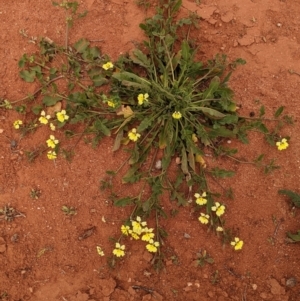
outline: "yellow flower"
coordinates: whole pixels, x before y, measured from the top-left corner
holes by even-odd
[[[128,226],[122,225],[121,227],[121,231],[124,235],[128,236],[130,229],[130,227]]]
[[[22,120],[16,120],[15,122],[14,120],[13,126],[15,129],[19,129],[21,127],[19,126],[23,124]]]
[[[275,143],[277,144],[276,145],[278,149],[278,150],[282,151],[280,150],[285,150],[289,145],[286,138],[284,138],[280,141]]]
[[[138,216],[137,215],[136,221],[132,221],[131,224],[132,222],[132,231],[137,234],[139,235],[146,230],[142,228],[147,225],[147,222],[142,222],[140,217]]]
[[[139,240],[140,239],[139,235],[131,230],[129,230],[129,232],[132,238],[136,240]]]
[[[155,241],[152,239],[151,238],[146,246],[146,248],[149,252],[153,252],[153,253],[157,252],[159,246],[160,246],[159,242]]]
[[[235,236],[234,241],[231,242],[231,244],[234,248],[236,250],[241,250],[243,246],[244,242],[237,237],[236,238]]]
[[[47,155],[48,159],[53,160],[57,158],[57,155],[55,151],[50,151],[52,150],[48,151]]]
[[[195,143],[199,142],[198,141],[198,139],[195,133],[193,133],[192,136],[192,141]]]
[[[56,116],[59,122],[63,122],[69,119],[69,116],[67,115],[65,110],[60,111],[62,112],[58,112],[57,111]]]
[[[216,215],[220,217],[220,216],[224,214],[225,210],[225,206],[220,204],[221,203],[217,202],[216,201],[215,206],[212,207],[211,210],[216,212]]]
[[[114,108],[115,108],[116,105],[113,101],[109,100],[108,99],[107,104],[108,106]]]
[[[138,98],[138,104],[141,105],[145,102],[148,102],[149,94],[147,93],[143,94],[139,94],[137,98]]]
[[[50,119],[50,115],[46,115],[45,111],[43,111],[45,110],[41,111],[41,115],[39,119],[40,123],[43,124],[48,124],[48,120]]]
[[[209,220],[209,215],[202,213],[201,214],[199,218],[198,218],[201,223],[204,224],[208,224]]]
[[[154,229],[153,228],[147,229],[149,228],[145,228],[144,231],[145,234],[143,235],[141,239],[144,241],[145,241],[149,242],[150,240],[150,239],[154,238],[155,234],[154,236],[154,233],[152,233]]]
[[[175,111],[172,115],[173,118],[175,119],[179,119],[183,116],[182,115],[179,111]]]
[[[104,70],[108,70],[113,68],[114,67],[113,63],[109,61],[109,62],[106,63],[102,65],[102,67]]]
[[[205,205],[207,203],[207,199],[205,198],[206,196],[206,192],[203,192],[201,196],[200,195],[199,193],[195,193],[195,195],[194,195],[196,199],[196,203],[199,205]]]
[[[96,246],[97,252],[99,255],[100,256],[104,256],[105,255],[101,247],[100,246]]]
[[[54,149],[59,142],[60,141],[53,136],[55,135],[50,135],[50,137],[46,142],[48,147],[49,147]]]
[[[55,131],[56,128],[54,124],[52,123],[50,123],[50,129],[53,131]]]
[[[120,243],[116,243],[115,248],[113,251],[113,254],[118,257],[123,257],[125,254],[125,245],[120,245]]]
[[[222,227],[218,226],[216,229],[217,232],[222,232],[224,229]]]
[[[131,129],[131,131],[129,131],[128,135],[129,139],[135,142],[142,136],[138,133],[137,132],[136,128],[132,128],[134,129]]]

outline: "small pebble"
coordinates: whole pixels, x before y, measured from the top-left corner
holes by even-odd
[[[184,238],[188,239],[192,238],[191,237],[189,234],[185,233],[184,234]]]
[[[162,162],[163,161],[159,160],[157,162],[156,160],[155,167],[155,168],[159,170],[160,169],[162,168]]]
[[[297,283],[297,279],[294,277],[292,277],[286,280],[286,286],[290,287],[294,287]]]

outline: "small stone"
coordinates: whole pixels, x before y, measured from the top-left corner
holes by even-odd
[[[286,280],[286,286],[290,287],[294,287],[297,283],[297,279],[294,277],[292,277]]]
[[[175,161],[177,165],[181,164],[181,160],[180,157],[176,157]]]
[[[0,245],[0,253],[4,253],[6,250],[6,246],[4,245]]]
[[[153,296],[152,300],[163,301],[163,296],[158,293],[155,291],[152,293],[152,298]]]
[[[19,238],[17,233],[15,233],[15,234],[11,236],[11,242],[15,243],[16,242],[17,242]]]
[[[281,23],[277,23],[277,27],[282,27],[282,24]]]
[[[163,161],[159,160],[157,162],[156,160],[155,167],[155,168],[159,170],[160,169],[162,168],[162,162]]]
[[[262,292],[260,295],[261,298],[263,299],[267,299],[268,297],[267,293]]]
[[[257,288],[257,284],[252,284],[253,291],[254,290],[258,289]]]
[[[285,289],[281,286],[280,285],[277,280],[273,278],[269,280],[269,283],[271,287],[271,293],[274,295],[281,295],[285,294]]]
[[[185,233],[184,234],[184,238],[188,239],[192,238],[191,237],[189,234]]]
[[[234,16],[232,12],[227,12],[225,15],[221,16],[221,20],[226,23],[229,23],[232,19],[233,21]]]
[[[108,279],[103,279],[99,281],[99,286],[101,287],[101,291],[103,295],[108,297],[114,290],[116,286],[116,283],[114,279],[112,278]]]
[[[136,295],[136,291],[130,286],[128,289],[128,293],[132,296],[135,296]]]
[[[211,291],[210,291],[207,293],[210,298],[211,298],[215,297],[215,293]]]
[[[152,295],[150,294],[146,294],[148,295],[143,296],[142,301],[151,301],[152,297]]]

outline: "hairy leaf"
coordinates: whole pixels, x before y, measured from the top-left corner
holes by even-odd
[[[298,194],[290,190],[279,190],[278,193],[281,194],[288,196],[294,204],[295,206],[300,208],[300,194]]]

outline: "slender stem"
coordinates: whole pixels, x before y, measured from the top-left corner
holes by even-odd
[[[41,91],[44,87],[41,87],[38,89],[31,95],[24,97],[21,99],[11,102],[11,104],[13,104],[24,101],[31,98],[32,97],[33,97]],[[63,75],[61,75],[53,79],[46,83],[46,86],[50,85],[50,84],[59,79],[64,78],[66,77]]]

